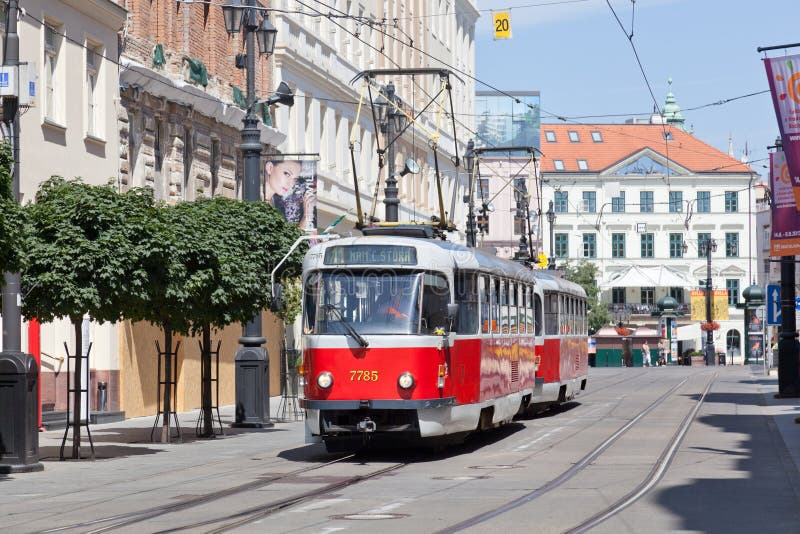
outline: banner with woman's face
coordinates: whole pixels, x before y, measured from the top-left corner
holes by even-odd
[[[317,226],[317,189],[316,160],[280,159],[269,159],[265,165],[264,199],[284,215],[287,222],[298,224],[303,231],[315,231]]]

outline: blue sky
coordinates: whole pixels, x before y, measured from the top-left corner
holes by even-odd
[[[632,39],[659,106],[663,106],[668,77],[673,79],[672,89],[688,126],[693,126],[696,137],[727,153],[729,134],[733,139],[735,157],[740,158],[747,144],[751,161],[768,157],[767,145],[773,145],[779,130],[769,93],[693,111],[686,109],[769,89],[758,47],[800,42],[800,0],[636,0]],[[477,1],[481,14],[476,27],[476,77],[504,90],[540,90],[543,123],[560,122],[549,114],[567,117],[608,114],[624,115],[618,117],[573,119],[580,123],[620,123],[633,114],[652,112],[654,104],[629,42],[605,0],[588,0],[549,6],[521,7],[559,0],[508,0],[500,1]],[[491,10],[502,11],[511,6],[512,40],[493,41]],[[631,32],[632,0],[610,0],[627,33]],[[753,162],[754,171],[765,173],[766,161]],[[771,51],[770,56],[783,55],[784,51]],[[800,55],[800,47],[787,52]],[[477,83],[477,90],[489,89]]]

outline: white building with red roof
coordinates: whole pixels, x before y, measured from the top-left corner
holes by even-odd
[[[680,351],[704,347],[698,321],[690,322],[690,290],[703,288],[707,275],[706,239],[717,243],[711,257],[712,288],[728,290],[729,316],[714,333],[715,349],[740,358],[744,340],[742,312],[734,307],[744,290],[757,275],[753,239],[756,194],[750,190],[758,176],[748,166],[684,131],[680,108],[668,96],[669,114],[655,115],[645,123],[607,124],[542,124],[541,129],[541,160],[542,194],[544,211],[552,201],[555,218],[551,229],[546,217],[542,217],[542,248],[558,265],[586,260],[598,266],[602,301],[610,307],[613,319],[639,325],[656,321],[651,314],[661,296],[672,295],[686,314],[679,320]]]

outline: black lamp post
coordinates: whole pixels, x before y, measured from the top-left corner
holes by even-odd
[[[246,70],[246,112],[241,133],[241,146],[244,162],[244,177],[243,200],[253,202],[260,200],[260,167],[262,146],[260,140],[259,119],[255,112],[255,76],[256,40],[261,54],[271,54],[274,48],[277,31],[265,17],[259,24],[255,0],[228,0],[222,7],[226,31],[230,34],[236,34],[244,27],[246,53],[237,55],[236,66]],[[269,369],[267,350],[262,346],[266,341],[262,334],[261,313],[245,324],[239,343],[243,346],[236,352],[236,426],[251,427],[269,427]],[[256,374],[255,381],[246,375]],[[247,386],[254,383],[258,385],[254,388]]]
[[[548,269],[555,269],[554,244],[554,224],[556,217],[554,210],[554,201],[550,199],[546,215],[549,225],[550,249],[550,254],[548,260]]]
[[[707,272],[705,300],[706,308],[706,321],[708,330],[706,332],[705,361],[707,366],[711,366],[715,365],[715,350],[713,338],[713,330],[710,328],[713,322],[712,315],[712,283],[711,264],[712,252],[717,250],[717,242],[710,238],[706,238],[702,244],[707,260]]]
[[[385,216],[387,222],[399,222],[399,203],[397,181],[395,170],[395,136],[399,136],[407,124],[407,116],[399,109],[403,103],[400,98],[396,96],[394,83],[390,82],[380,91],[384,101],[375,104],[375,109],[378,122],[382,132],[386,134],[388,165],[388,174],[384,191]]]
[[[476,247],[476,236],[477,232],[475,215],[474,210],[474,195],[473,191],[474,187],[475,148],[475,144],[473,140],[469,140],[466,151],[463,157],[465,168],[468,178],[468,190],[466,195],[464,195],[464,200],[468,205],[467,221],[466,238],[468,247]]]

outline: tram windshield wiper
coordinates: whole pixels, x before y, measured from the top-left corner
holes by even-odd
[[[355,339],[362,348],[366,348],[369,344],[367,340],[356,331],[355,329],[347,320],[342,314],[340,310],[336,306],[332,304],[326,304],[325,306],[326,310],[334,312],[340,322],[344,327],[347,331],[349,335]]]

